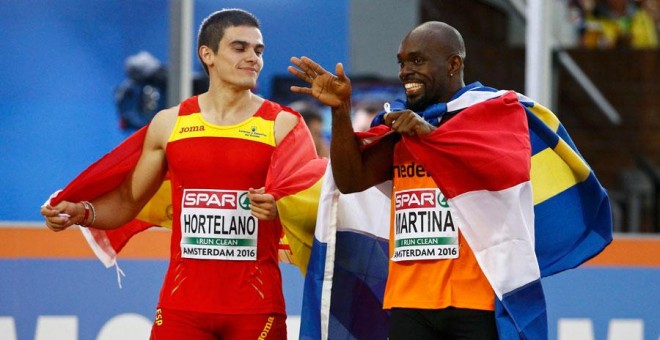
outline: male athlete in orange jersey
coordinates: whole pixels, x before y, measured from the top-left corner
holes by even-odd
[[[263,99],[253,93],[263,62],[264,44],[258,21],[251,13],[236,9],[226,9],[212,14],[202,22],[198,37],[198,55],[211,80],[208,91],[158,113],[148,127],[141,156],[135,168],[120,187],[90,202],[62,202],[54,206],[47,205],[40,209],[50,230],[61,231],[75,224],[103,229],[117,228],[134,218],[156,191],[168,172],[172,183],[172,200],[174,213],[170,263],[162,289],[151,339],[286,339],[286,314],[277,254],[277,247],[282,230],[273,196],[263,191],[274,150],[292,130],[306,129],[299,116],[277,104]],[[302,142],[314,143],[301,137]]]
[[[478,264],[473,253],[459,229],[460,222],[443,199],[428,205],[428,193],[435,199],[443,196],[437,185],[422,166],[417,164],[404,143],[399,143],[402,135],[424,137],[436,130],[436,126],[428,123],[414,111],[421,112],[432,104],[445,103],[462,93],[466,87],[463,81],[463,62],[465,51],[463,39],[453,27],[439,22],[427,22],[412,30],[402,41],[398,54],[400,69],[399,76],[406,90],[407,109],[386,114],[383,122],[395,131],[362,152],[351,126],[351,84],[341,64],[336,65],[336,77],[308,58],[292,58],[291,73],[311,84],[310,88],[292,87],[292,91],[311,95],[332,108],[331,164],[335,182],[341,193],[359,192],[389,179],[393,181],[389,271],[383,308],[391,310],[389,339],[498,339],[494,310],[494,292]],[[442,252],[427,252],[423,246],[396,248],[405,241],[428,238],[447,240]],[[398,218],[415,217],[417,221],[394,220]],[[431,218],[441,223],[427,223]],[[440,228],[423,227],[440,224]],[[421,228],[408,228],[413,224]],[[432,205],[440,208],[428,209]],[[450,117],[446,116],[440,125]]]

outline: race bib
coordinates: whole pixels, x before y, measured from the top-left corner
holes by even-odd
[[[183,258],[218,260],[256,260],[257,252],[258,219],[251,215],[246,191],[195,189],[184,189],[182,202],[181,217],[181,226],[182,236],[180,245]]]
[[[457,216],[449,205],[446,199],[439,189],[435,188],[406,190],[395,192],[394,241],[393,261],[429,260],[458,258],[459,251],[458,242],[458,225]]]

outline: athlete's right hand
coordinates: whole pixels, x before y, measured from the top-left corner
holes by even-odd
[[[297,67],[291,66],[288,67],[288,71],[300,79],[305,81],[311,85],[311,87],[305,87],[291,86],[290,90],[293,92],[311,95],[317,99],[322,103],[331,107],[337,107],[344,103],[350,103],[351,92],[352,90],[350,80],[345,74],[342,63],[336,65],[336,76],[326,70],[308,57],[303,57],[299,58],[293,57],[289,60]]]
[[[64,201],[52,207],[50,204],[45,204],[41,206],[40,213],[44,216],[47,228],[57,232],[64,230],[73,225],[81,222],[84,217],[84,208],[81,204]]]

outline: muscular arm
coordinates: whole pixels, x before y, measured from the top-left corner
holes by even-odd
[[[336,76],[329,72],[307,57],[303,57],[299,59],[294,57],[291,61],[297,68],[291,66],[287,69],[294,75],[310,84],[310,88],[292,86],[290,91],[311,95],[324,104],[332,107],[332,135],[330,155],[334,178],[338,188],[343,193],[358,192],[391,178],[391,171],[393,155],[393,148],[396,141],[394,136],[388,136],[374,146],[369,148],[362,152],[353,131],[350,114],[351,110],[351,89],[350,80],[345,74],[342,64],[336,64]]]
[[[173,127],[176,110],[168,109],[155,116],[148,129],[145,139],[142,153],[135,168],[119,188],[93,201],[97,212],[96,220],[94,227],[102,229],[111,229],[119,227],[134,218],[159,188],[168,168],[165,157],[165,145]]]
[[[165,146],[175,120],[177,107],[159,112],[153,120],[148,129],[143,146],[143,150],[135,168],[129,174],[124,182],[117,188],[92,201],[96,215],[94,220],[93,227],[101,229],[113,229],[125,224],[135,217],[159,188],[166,173],[167,169],[165,157]],[[91,223],[91,216],[85,221],[85,206],[79,202],[68,202],[64,201],[53,207],[48,206],[42,207],[41,212],[46,219],[46,223],[49,228],[56,231],[63,230],[74,224],[80,224]],[[63,217],[59,214],[69,215],[69,217]]]
[[[343,193],[359,192],[391,178],[392,174],[391,170],[393,162],[393,152],[396,141],[397,135],[393,134],[388,135],[375,145],[362,151],[353,130],[350,115],[351,108],[350,100],[332,109],[333,119],[332,118],[331,162],[334,179],[339,190]]]

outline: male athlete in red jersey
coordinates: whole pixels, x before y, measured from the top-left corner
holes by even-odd
[[[170,264],[163,285],[151,335],[151,339],[286,339],[286,315],[276,248],[282,231],[273,196],[263,190],[273,153],[279,143],[294,129],[307,128],[299,122],[300,116],[254,94],[258,76],[263,66],[262,54],[265,47],[257,19],[250,13],[237,9],[226,9],[212,14],[203,21],[198,34],[198,55],[209,76],[210,83],[208,91],[158,113],[148,127],[141,156],[135,168],[120,187],[90,202],[61,202],[55,206],[45,205],[41,211],[49,228],[57,232],[75,224],[103,229],[117,228],[134,218],[157,190],[168,172],[172,183],[173,227]]]

